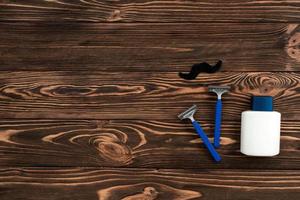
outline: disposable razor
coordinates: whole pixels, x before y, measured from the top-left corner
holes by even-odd
[[[209,151],[214,160],[217,162],[221,161],[221,157],[220,156],[215,149],[209,140],[207,136],[203,130],[200,124],[196,121],[195,122],[194,115],[195,111],[196,113],[197,107],[198,106],[194,105],[182,113],[178,115],[178,118],[181,120],[186,119],[190,119],[192,123],[195,130],[202,140],[204,144]]]
[[[222,95],[230,90],[230,87],[228,86],[208,86],[209,91],[212,92],[216,93],[218,98],[216,103],[215,110],[215,120],[214,137],[214,145],[216,148],[220,147],[220,140],[221,130],[222,112],[222,98],[221,100]]]

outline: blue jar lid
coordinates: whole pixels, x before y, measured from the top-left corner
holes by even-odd
[[[273,111],[273,97],[271,96],[252,96],[252,110],[255,111]]]

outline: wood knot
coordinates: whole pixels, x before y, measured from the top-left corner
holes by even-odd
[[[300,62],[300,29],[299,25],[293,26],[293,30],[288,30],[290,34],[288,41],[287,47],[286,50],[287,54],[292,58]]]
[[[114,10],[111,14],[107,19],[107,21],[112,22],[118,21],[122,20],[121,13],[121,11],[119,10]]]
[[[116,185],[112,187],[101,189],[97,191],[98,196],[99,200],[112,200],[116,199],[127,200],[145,200],[166,199],[190,200],[202,197],[201,193],[197,191],[179,189],[169,185],[159,183],[151,182],[142,182],[145,180],[141,176],[139,180],[137,176],[133,179],[128,178],[129,182],[133,182],[131,184],[123,185]],[[174,183],[169,183],[172,184]]]
[[[111,161],[116,164],[118,165],[122,164],[120,165],[128,164],[129,161],[131,161],[132,157],[131,149],[127,146],[125,144],[113,142],[102,142],[98,144],[98,149],[101,155],[101,156],[107,160]]]
[[[286,89],[287,80],[290,84],[294,84],[294,82],[292,79],[291,81],[287,79],[287,77],[277,73],[276,77],[273,73],[262,73],[258,74],[254,73],[247,76],[250,83],[246,86],[248,87],[241,88],[240,92],[245,92],[249,93],[253,95],[262,95],[275,96]]]
[[[273,81],[275,80],[269,79],[265,81],[262,81],[262,83],[261,87],[257,88],[259,89],[259,93],[262,94],[271,94],[274,89],[274,86],[275,88],[277,84],[275,84],[277,83]]]
[[[96,146],[96,148],[98,151],[100,156],[107,162],[115,166],[121,166],[130,164],[132,161],[133,156],[132,153],[132,149],[127,145],[120,139],[115,135],[113,134],[104,134],[102,135],[92,139],[92,143]]]
[[[144,188],[144,189],[142,193],[129,196],[128,196],[124,198],[121,199],[124,200],[153,200],[157,198],[158,194],[158,193],[154,187],[148,187]]]

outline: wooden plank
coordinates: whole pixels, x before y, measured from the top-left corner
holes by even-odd
[[[16,168],[10,169],[2,168],[0,172],[1,177],[0,196],[2,200],[15,200],[19,199],[34,200],[38,199],[41,200],[51,199],[60,200],[70,199],[77,200],[87,199],[94,200],[113,200],[117,199],[128,200],[155,200],[175,199],[186,200],[198,199],[209,200],[248,199],[281,200],[300,199],[300,175],[299,171],[242,171],[238,170],[232,171],[200,171],[178,170],[172,170],[114,169],[103,169],[57,168],[53,169],[41,168]]]
[[[52,120],[1,120],[0,125],[0,165],[7,167],[57,166],[106,167],[133,167],[156,168],[183,168],[206,169],[212,168],[225,169],[294,169],[300,169],[300,121],[283,121],[281,133],[281,152],[279,156],[267,158],[249,157],[242,155],[239,151],[240,129],[240,121],[223,121],[221,146],[218,150],[223,160],[218,164],[214,163],[201,141],[188,122],[170,121],[113,120],[109,121],[87,120],[66,120],[62,121]],[[214,125],[213,121],[201,121],[202,126],[212,140]]]
[[[193,64],[205,61],[214,64],[220,58],[223,62],[222,71],[300,71],[300,26],[296,24],[254,24],[204,23],[166,24],[162,23],[146,24],[127,24],[121,23],[113,24],[67,23],[60,22],[52,23],[39,22],[41,23],[0,23],[0,29],[5,30],[0,32],[0,60],[1,70],[59,70],[88,71],[92,70],[119,71],[160,71],[177,72],[181,70],[188,70]]]
[[[127,1],[70,1],[66,0],[58,1],[43,1],[29,0],[25,1],[19,0],[10,1],[2,0],[0,2],[1,9],[0,18],[1,21],[58,21],[62,20],[69,21],[108,22],[122,21],[123,22],[210,22],[214,21],[219,22],[276,22],[299,21],[300,17],[300,5],[299,1],[286,0],[284,1],[269,0],[261,1],[256,0],[252,1],[241,0],[217,1],[206,0],[198,1],[155,1],[151,0]]]
[[[177,115],[195,103],[199,106],[198,119],[213,119],[216,96],[207,90],[207,85],[227,85],[232,86],[232,91],[224,96],[224,120],[239,120],[241,112],[250,108],[250,99],[252,94],[259,95],[269,95],[274,96],[274,103],[275,109],[282,113],[284,120],[298,120],[300,112],[299,100],[300,73],[233,73],[201,74],[196,80],[188,81],[180,79],[177,73],[115,72],[77,72],[56,72],[0,72],[0,118],[37,118],[60,119],[133,119],[177,119]]]

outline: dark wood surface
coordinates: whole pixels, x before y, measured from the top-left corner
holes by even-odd
[[[202,143],[189,124],[166,120],[162,121],[128,120],[108,120],[106,121],[88,120],[7,120],[0,123],[0,128],[2,135],[0,142],[0,166],[6,167],[13,166],[22,167],[39,166],[66,167],[70,166],[91,167],[126,167],[159,168],[212,169],[234,169],[238,168],[245,169],[294,169],[300,170],[300,160],[299,137],[300,125],[295,121],[283,121],[282,126],[281,149],[281,154],[273,158],[258,158],[246,157],[239,153],[239,141],[240,123],[237,121],[224,121],[221,143],[223,147],[218,150],[224,160],[220,163],[216,164],[211,160]],[[213,127],[214,123],[209,121],[202,121],[202,125],[205,131],[209,133],[209,137],[212,138]]]
[[[276,0],[266,0],[262,1],[256,0],[252,1],[244,0],[232,0],[222,1],[218,0],[186,1],[177,1],[171,0],[167,1],[135,0],[113,1],[100,1],[88,0],[84,1],[74,0],[25,0],[0,0],[3,10],[0,15],[0,20],[11,21],[55,21],[59,20],[68,21],[101,22],[185,22],[211,22],[211,21],[226,22],[298,22],[300,18],[300,5],[299,1],[291,0],[280,1]]]
[[[7,200],[84,199],[93,200],[190,200],[194,199],[229,200],[296,200],[300,199],[300,94],[300,1],[253,0],[206,1],[94,1],[64,0],[60,1],[32,0],[0,0],[0,200]],[[239,152],[240,126],[240,113],[250,108],[250,96],[254,95],[274,95],[274,108],[282,114],[281,143],[281,154],[271,158],[246,157]],[[213,162],[189,123],[178,121],[177,115],[195,102],[199,108],[196,116],[209,136],[213,137],[215,95],[208,93],[207,85],[231,85],[232,91],[224,96],[224,103],[221,146],[218,150],[224,160],[218,164]],[[188,81],[178,78],[178,72],[188,71],[193,64],[205,61],[214,64],[220,59],[224,62],[221,71],[215,74],[201,74],[196,80]]]
[[[0,70],[48,70],[65,70],[88,71],[92,70],[119,71],[156,71],[177,72],[181,70],[188,70],[192,64],[204,61],[214,64],[220,58],[223,62],[222,71],[299,71],[300,57],[300,25],[290,23],[159,23],[86,23],[64,22],[57,21],[53,22],[4,22],[0,24],[0,29],[5,30],[0,32],[0,50],[2,66]]]
[[[3,85],[0,92],[0,117],[5,118],[31,118],[74,119],[177,119],[177,115],[195,102],[199,106],[198,119],[214,119],[214,110],[216,95],[208,92],[207,85],[228,85],[232,87],[230,94],[224,95],[224,107],[223,111],[224,119],[239,120],[241,112],[250,108],[250,101],[251,95],[269,95],[274,96],[274,108],[281,112],[284,120],[298,120],[300,112],[299,102],[300,76],[299,72],[293,72],[289,73],[283,72],[227,72],[212,74],[200,74],[196,80],[188,81],[180,79],[177,72],[113,72],[93,71],[85,72],[63,71],[41,72],[13,72],[3,71],[0,75],[0,81]]]
[[[179,200],[198,199],[210,200],[245,199],[271,199],[275,200],[296,199],[300,196],[299,187],[299,182],[300,172],[295,170],[267,171],[262,170],[258,171],[242,170],[204,170],[168,170],[146,169],[126,169],[72,168],[61,169],[51,168],[3,168],[0,172],[2,184],[0,185],[2,200],[21,199],[39,199],[43,200],[54,199],[62,200],[69,199],[74,199],[78,200],[87,199],[112,200],[118,199],[127,200],[177,199]]]

